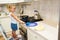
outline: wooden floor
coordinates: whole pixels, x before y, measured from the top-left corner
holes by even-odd
[[[5,40],[3,36],[0,36],[0,40]],[[8,37],[13,36],[10,34],[8,34]]]
[[[1,36],[0,35],[0,40],[4,40],[5,39]]]
[[[5,40],[3,36],[0,36],[0,40]],[[10,34],[7,34],[8,37],[12,36],[11,32]],[[26,40],[24,37],[23,40]]]

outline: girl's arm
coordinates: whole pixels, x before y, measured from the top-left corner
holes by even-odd
[[[24,22],[20,20],[17,16],[14,15],[16,14],[11,13],[11,16],[15,19],[20,23],[23,23],[24,25]]]

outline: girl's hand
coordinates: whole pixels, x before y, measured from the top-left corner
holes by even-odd
[[[22,24],[25,24],[25,22],[22,22]]]
[[[24,24],[26,23],[22,21],[19,23]]]

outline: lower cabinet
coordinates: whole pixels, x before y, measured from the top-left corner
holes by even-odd
[[[28,40],[47,40],[47,39],[39,35],[31,30],[27,29],[27,34]]]

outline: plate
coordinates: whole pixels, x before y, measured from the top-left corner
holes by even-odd
[[[33,22],[27,22],[26,25],[28,27],[33,27],[37,26],[37,23],[35,22],[31,23]]]

